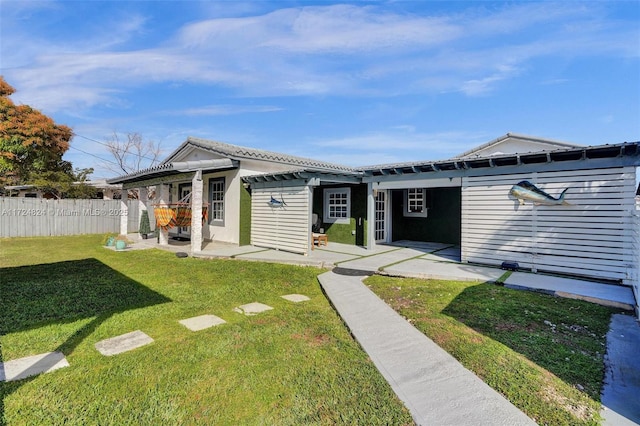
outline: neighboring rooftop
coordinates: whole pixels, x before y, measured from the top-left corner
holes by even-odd
[[[548,151],[563,149],[568,149],[582,147],[582,145],[554,140],[512,133],[507,134],[465,152],[453,158],[463,158],[484,157],[494,155],[521,154],[533,152]]]

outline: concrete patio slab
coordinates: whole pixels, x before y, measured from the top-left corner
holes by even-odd
[[[285,295],[281,296],[283,299],[296,303],[307,301],[311,300],[308,296],[299,294],[288,294],[290,295]]]
[[[385,266],[408,260],[425,254],[424,250],[408,248],[398,248],[400,249],[391,250],[349,261],[339,263],[339,267],[343,268],[374,272]]]
[[[262,312],[274,309],[274,308],[262,303],[256,302],[251,303],[239,306],[233,309],[235,312],[249,316],[255,315]]]
[[[505,282],[505,286],[549,291],[561,297],[568,297],[620,308],[625,309],[633,309],[634,301],[633,293],[631,288],[617,285],[612,285],[571,278],[556,277],[548,275],[519,272],[514,272]]]
[[[495,282],[503,275],[505,271],[495,268],[466,264],[447,262],[437,262],[423,258],[419,258],[400,263],[383,269],[383,273],[388,275],[427,279],[433,279],[484,282]]]
[[[231,258],[248,254],[255,253],[263,252],[268,249],[247,245],[246,246],[228,245],[222,246],[218,245],[213,247],[207,247],[201,252],[193,255],[196,257],[201,256],[205,256],[210,253],[215,255],[217,257],[227,258]]]
[[[264,251],[254,252],[235,256],[236,259],[258,261],[276,263],[292,264],[306,266],[323,267],[324,263],[322,260],[314,258],[311,256],[304,256],[300,254],[277,250],[265,250]]]
[[[437,251],[436,252],[427,254],[422,258],[429,260],[439,261],[460,262],[461,258],[461,252],[460,247],[450,247],[445,249]]]
[[[411,248],[422,250],[426,252],[432,252],[445,249],[451,246],[451,244],[443,243],[429,242],[425,242],[405,240],[400,240],[387,244],[391,246]]]
[[[379,254],[395,250],[398,248],[390,245],[375,245],[372,250],[361,246],[339,243],[330,243],[330,245],[326,247],[323,246],[319,249],[314,250],[314,253],[327,251],[344,254],[350,255],[357,257],[368,256],[374,254]]]
[[[214,315],[208,315],[208,314],[181,320],[178,322],[183,325],[187,328],[192,331],[198,331],[226,323],[226,321]]]
[[[0,362],[0,381],[15,381],[70,366],[64,355],[60,352],[49,352],[47,353],[25,357],[14,360],[4,362]]]
[[[606,338],[607,344],[607,351],[605,359],[605,375],[601,399],[604,408],[601,412],[604,426],[615,426],[636,425],[640,424],[640,359],[638,355],[640,348],[640,325],[636,319],[629,315],[622,315],[618,314],[612,316],[610,328]]]
[[[323,288],[337,311],[375,365],[410,411],[417,425],[441,425],[472,426],[485,425],[498,426],[535,425],[535,423],[497,392],[486,384],[399,315],[361,282],[363,277],[338,275],[332,272],[328,272],[318,277]]]
[[[329,268],[334,266],[338,263],[346,261],[360,258],[361,256],[353,254],[348,253],[336,252],[328,250],[321,250],[315,249],[308,257],[313,260],[322,262],[322,266]]]
[[[110,356],[122,353],[144,346],[153,342],[154,340],[143,332],[138,330],[132,332],[97,342],[94,346],[102,355]]]

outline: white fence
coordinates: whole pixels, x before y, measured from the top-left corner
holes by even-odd
[[[462,195],[462,256],[464,261],[501,265],[501,261],[515,261],[522,267],[535,270],[573,274],[621,281],[630,286],[637,274],[638,248],[634,244],[630,217],[635,208],[635,170],[631,168],[611,168],[611,169],[550,172],[471,178],[464,178]],[[552,206],[537,206],[530,202],[522,205],[508,196],[511,185],[526,179],[540,186],[543,190],[555,196],[569,186],[565,199],[572,205]]]
[[[57,200],[51,200],[35,198],[0,197],[0,237],[20,237],[53,236],[110,233],[119,233],[121,215],[126,215],[120,200],[69,199]],[[138,200],[128,200],[128,232],[137,232],[139,226],[137,222]]]
[[[636,315],[640,315],[639,300],[640,302],[640,212],[636,204],[636,210],[632,216],[632,230],[631,234],[633,239],[633,249],[636,254],[636,258],[634,263],[636,266],[635,275],[633,278],[633,289],[635,297],[636,303]]]

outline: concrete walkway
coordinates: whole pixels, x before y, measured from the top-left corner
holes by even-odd
[[[640,424],[640,326],[637,320],[630,315],[612,315],[610,329],[607,335],[607,347],[605,376],[601,400],[604,407],[600,414],[604,418],[603,425],[608,426],[630,426]]]
[[[319,280],[328,297],[355,337],[399,397],[408,408],[418,425],[442,425],[468,426],[486,425],[497,426],[536,425],[532,420],[463,366],[454,358],[406,321],[362,283],[363,276],[347,276],[329,272],[319,275]]]
[[[251,246],[240,246],[222,243],[209,243],[202,252],[193,256],[205,258],[228,258],[277,263],[284,263],[325,268],[337,267],[372,273],[379,273],[393,276],[464,281],[487,282],[495,282],[506,272],[500,268],[460,263],[460,247],[437,243],[421,243],[400,241],[389,245],[377,245],[372,251],[358,246],[330,242],[328,246],[318,247],[307,256],[288,252]],[[504,283],[513,288],[533,290],[542,290],[563,297],[576,298],[631,310],[635,303],[631,288],[576,279],[554,277],[550,275],[515,272]],[[147,247],[163,248],[144,240]],[[166,246],[175,251],[180,246],[176,245]],[[188,250],[189,246],[183,246],[183,250]]]
[[[505,273],[502,269],[460,263],[460,247],[439,244],[404,242],[400,241],[390,245],[378,245],[372,251],[356,246],[333,243],[316,249],[308,256],[257,247],[214,243],[208,245],[197,257],[214,258],[227,258],[302,265],[339,270],[349,276],[326,273],[319,276],[322,287],[352,332],[378,368],[410,410],[418,424],[457,425],[500,425],[535,424],[531,420],[397,314],[362,283],[363,276],[378,273],[395,276],[482,282],[495,282]],[[602,413],[607,426],[640,425],[640,367],[637,354],[640,350],[640,326],[632,311],[628,315],[614,320],[607,338],[607,376],[602,397],[605,408]],[[632,291],[627,287],[541,274],[515,272],[505,281],[505,285],[512,288],[547,292],[556,296],[574,298],[631,310],[635,304]]]

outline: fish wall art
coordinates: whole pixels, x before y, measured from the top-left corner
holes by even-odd
[[[278,208],[283,207],[287,205],[282,196],[280,200],[275,199],[272,195],[268,204],[269,206],[273,208]]]
[[[537,205],[569,205],[571,204],[564,200],[564,196],[569,188],[564,189],[559,197],[555,198],[547,193],[536,187],[535,185],[528,181],[524,180],[516,184],[510,189],[509,194],[517,199],[522,206],[526,200],[531,201]]]

